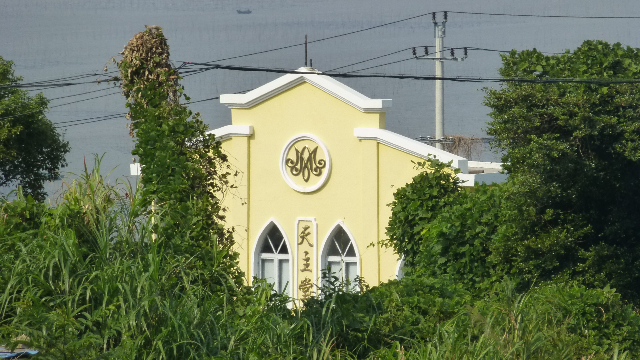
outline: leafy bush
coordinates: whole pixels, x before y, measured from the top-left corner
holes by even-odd
[[[413,267],[421,250],[421,244],[420,240],[423,230],[427,224],[435,219],[440,212],[451,204],[460,191],[460,180],[456,177],[457,169],[455,171],[450,168],[450,164],[446,164],[434,158],[430,158],[424,162],[415,163],[415,168],[424,170],[413,178],[412,182],[397,190],[394,194],[394,201],[389,205],[392,209],[392,213],[386,233],[389,239],[381,243],[392,248],[399,254],[403,254],[407,267]]]
[[[487,298],[477,302],[475,306],[463,309],[455,316],[436,325],[431,331],[432,335],[428,341],[401,342],[373,351],[368,357],[372,359],[511,359],[635,359],[639,357],[640,331],[640,315],[632,310],[631,306],[620,301],[619,295],[610,289],[588,289],[583,286],[559,284],[551,284],[522,293],[516,291],[513,283],[506,281],[498,284]]]
[[[640,302],[640,224],[637,220],[640,215],[640,188],[637,183],[640,172],[640,114],[637,109],[640,102],[639,84],[541,83],[551,78],[626,80],[640,76],[640,49],[606,42],[588,40],[571,52],[547,56],[536,50],[513,51],[502,56],[503,65],[498,71],[506,78],[523,78],[543,81],[538,83],[504,83],[500,89],[487,89],[485,103],[491,110],[488,134],[494,136],[493,146],[502,151],[504,166],[509,173],[512,190],[508,193],[507,204],[495,244],[494,261],[507,272],[527,280],[530,285],[534,281],[560,279],[575,279],[586,285],[598,288],[611,284],[629,301]]]
[[[437,279],[408,276],[399,281],[394,280],[369,289],[364,285],[362,293],[346,291],[344,286],[336,285],[336,279],[328,282],[320,289],[322,296],[306,301],[300,316],[311,324],[315,336],[322,338],[332,338],[337,349],[343,349],[359,357],[366,356],[369,352],[392,345],[395,340],[407,346],[414,341],[424,341],[429,340],[438,324],[451,318],[469,301],[470,297],[466,291],[446,278]]]
[[[491,254],[490,247],[500,221],[500,212],[503,200],[500,186],[479,185],[468,191],[461,191],[453,200],[451,205],[437,214],[433,220],[425,224],[419,241],[420,251],[416,258],[415,265],[415,271],[423,276],[431,277],[450,276],[453,281],[462,285],[468,290],[478,294],[490,289],[493,281],[501,277],[494,272],[495,266],[488,260]]]

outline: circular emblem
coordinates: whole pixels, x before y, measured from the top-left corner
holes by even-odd
[[[309,134],[299,134],[288,141],[283,150],[280,161],[280,171],[286,183],[295,190],[301,192],[312,192],[320,188],[327,181],[331,168],[331,161],[329,153],[326,147],[316,136]]]

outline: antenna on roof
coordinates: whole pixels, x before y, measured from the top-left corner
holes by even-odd
[[[305,35],[305,62],[304,64],[306,68],[307,66],[307,43],[308,45],[307,40],[307,35]]]

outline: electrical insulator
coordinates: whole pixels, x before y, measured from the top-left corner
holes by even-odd
[[[428,56],[429,54],[428,46],[424,46],[424,52],[425,56]]]
[[[464,52],[464,57],[467,57],[468,53],[467,51],[467,47],[465,47],[463,48]]]
[[[450,52],[451,57],[455,57],[454,50],[454,48],[452,48],[451,47]]]
[[[416,49],[414,46],[412,49],[412,53],[415,58],[417,55]]]
[[[436,14],[434,11],[432,14],[432,21],[435,22],[436,22]]]
[[[448,13],[446,10],[444,13],[444,21],[446,22],[448,19]]]

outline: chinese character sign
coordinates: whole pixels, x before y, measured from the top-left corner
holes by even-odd
[[[312,221],[306,220],[302,220],[298,222],[297,230],[297,269],[298,289],[297,293],[300,300],[305,300],[314,294],[314,283],[316,264],[316,240],[315,227]]]

